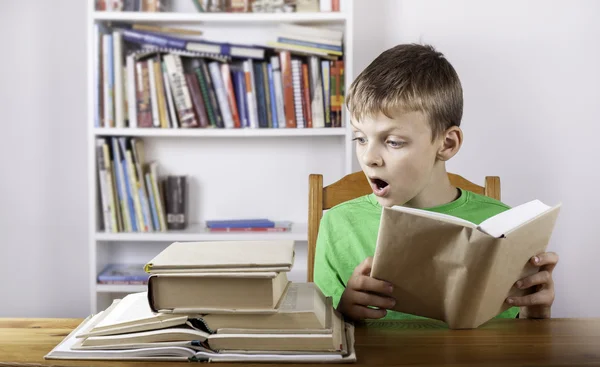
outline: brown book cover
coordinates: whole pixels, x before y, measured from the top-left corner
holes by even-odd
[[[304,116],[306,123],[306,128],[313,128],[311,105],[310,90],[309,79],[308,66],[306,63],[302,63],[302,68],[301,72],[302,80],[303,106]]]
[[[210,273],[186,273],[154,274],[149,277],[148,284],[148,299],[150,307],[154,312],[183,314],[198,313],[219,313],[242,312],[275,313],[289,283],[286,272],[244,272],[222,273],[212,272]]]
[[[200,123],[200,127],[207,127],[210,125],[204,102],[198,81],[194,72],[188,72],[190,73],[185,73],[185,77],[187,85],[189,89],[193,107],[196,115]]]
[[[287,128],[293,128],[297,127],[295,113],[293,81],[292,72],[291,53],[288,51],[280,51],[281,74],[282,76],[284,108],[286,119],[285,124]]]
[[[393,283],[393,297],[398,300],[392,310],[445,321],[452,329],[476,328],[512,306],[504,302],[508,296],[522,296],[531,291],[513,287],[516,281],[539,271],[529,260],[534,256],[545,251],[554,227],[561,205],[551,207],[535,200],[491,217],[479,225],[453,216],[417,209],[398,206],[383,208],[371,273],[372,277]]]

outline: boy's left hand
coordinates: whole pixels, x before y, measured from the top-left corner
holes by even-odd
[[[515,282],[515,287],[522,289],[526,289],[531,287],[535,287],[534,293],[520,297],[511,297],[507,298],[506,302],[514,306],[520,306],[519,318],[551,318],[551,307],[555,298],[554,283],[552,277],[552,273],[559,259],[557,254],[553,252],[546,252],[530,258],[530,262],[534,265],[539,267],[539,272]]]

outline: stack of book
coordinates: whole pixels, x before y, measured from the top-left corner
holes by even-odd
[[[197,243],[173,243],[146,265],[146,271],[150,273],[148,291],[131,294],[120,300],[116,300],[105,310],[88,318],[47,355],[47,359],[176,360],[220,362],[233,361],[263,362],[355,362],[353,329],[333,307],[331,298],[323,295],[314,283],[290,283],[286,274],[292,267],[294,258],[293,241],[225,241]]]

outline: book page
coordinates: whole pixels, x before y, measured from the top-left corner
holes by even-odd
[[[419,209],[401,206],[392,206],[391,209],[397,211],[412,214],[423,217],[439,220],[444,222],[451,223],[463,226],[472,228],[476,228],[478,226],[476,224],[467,220],[450,215],[430,211],[422,209]]]
[[[494,216],[482,222],[479,226],[480,230],[494,237],[499,238],[514,229],[552,208],[538,200],[534,200],[512,208]]]

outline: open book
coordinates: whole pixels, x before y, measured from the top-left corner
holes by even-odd
[[[109,309],[87,318],[60,343],[45,356],[46,359],[109,360],[178,361],[235,362],[320,362],[337,363],[356,362],[356,355],[354,349],[354,329],[352,325],[344,322],[341,316],[329,304],[333,317],[329,334],[284,333],[274,334],[259,333],[255,334],[208,334],[197,330],[180,328],[172,328],[136,333],[86,337],[102,320],[107,318],[106,313]]]
[[[452,328],[475,328],[510,307],[505,301],[506,297],[525,295],[529,290],[520,290],[512,286],[518,280],[540,270],[529,263],[530,258],[545,251],[551,236],[561,205],[549,207],[536,199],[496,215],[478,225],[452,216],[428,211],[398,206],[383,208],[371,274],[375,278],[391,282],[394,286],[393,295],[397,302],[393,310],[445,321]]]

